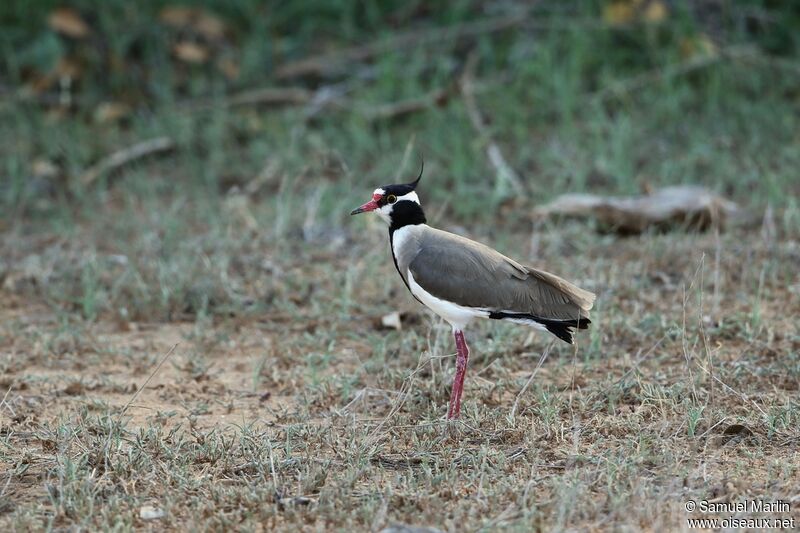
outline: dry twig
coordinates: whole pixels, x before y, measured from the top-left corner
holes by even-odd
[[[419,111],[423,111],[436,106],[441,106],[447,103],[451,95],[453,90],[452,86],[435,89],[418,97],[383,104],[364,110],[363,114],[367,120],[372,121],[393,119],[405,116]]]
[[[748,47],[740,46],[733,46],[718,50],[717,52],[695,57],[682,62],[653,69],[611,85],[593,93],[587,96],[589,101],[603,101],[610,98],[623,96],[642,89],[647,86],[712,66],[723,60],[749,62],[787,70],[796,73],[800,73],[800,64],[759,54]]]
[[[510,414],[510,420],[513,422],[515,418],[515,414],[521,397],[526,391],[532,382],[544,362],[549,354],[554,342],[551,342],[544,350],[536,366],[528,380],[518,394],[516,398]]]
[[[384,40],[338,50],[310,57],[299,61],[286,64],[276,70],[277,79],[284,79],[308,75],[324,75],[335,71],[347,63],[363,61],[384,53],[409,47],[446,41],[472,38],[489,33],[505,30],[522,24],[527,18],[527,12],[474,22],[446,28],[439,27],[405,32]]]
[[[404,150],[403,156],[400,165],[399,165],[394,177],[394,182],[396,183],[400,181],[403,170],[404,170],[415,144],[415,139],[416,135],[412,134],[409,139]]]
[[[761,53],[756,47],[748,46],[738,46],[734,47],[723,48],[720,53],[731,60],[758,65],[788,72],[796,75],[800,75],[800,62]]]
[[[125,405],[119,414],[120,418],[126,412],[129,407],[147,386],[151,380],[160,369],[173,352],[178,345],[178,343],[176,343],[166,352],[159,363],[140,388],[139,388]]]
[[[497,180],[511,185],[515,193],[524,194],[524,187],[520,178],[506,160],[498,146],[491,136],[485,120],[477,105],[474,93],[473,81],[475,69],[477,65],[477,55],[473,52],[468,58],[461,81],[461,92],[466,109],[473,126],[479,135],[484,139],[488,158],[495,171]]]
[[[300,87],[261,87],[263,88],[252,89],[232,94],[220,101],[216,100],[202,99],[189,102],[183,108],[186,112],[202,111],[217,107],[230,108],[252,106],[267,106],[300,105],[308,104],[315,97],[315,91]]]
[[[252,105],[272,105],[291,104],[296,105],[308,103],[314,97],[314,92],[304,88],[296,87],[280,88],[282,87],[266,87],[242,92],[231,96],[226,102],[226,107],[232,107]]]
[[[142,141],[129,147],[110,154],[88,169],[81,178],[81,182],[85,185],[90,185],[98,178],[104,174],[115,171],[133,162],[146,157],[171,151],[175,148],[175,143],[170,137],[159,137],[153,139]]]
[[[269,159],[260,172],[250,181],[244,186],[244,193],[248,196],[253,196],[266,184],[277,176],[280,170],[280,160],[274,157]]]
[[[719,55],[706,55],[675,64],[656,68],[635,76],[610,85],[589,95],[589,101],[602,101],[614,97],[618,98],[629,93],[640,90],[649,85],[680,76],[708,67],[719,62],[721,58]]]

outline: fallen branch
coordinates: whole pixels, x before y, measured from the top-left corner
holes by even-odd
[[[496,179],[501,182],[508,182],[516,194],[524,194],[524,187],[520,178],[506,160],[499,147],[493,139],[490,133],[485,120],[477,105],[474,93],[474,73],[477,63],[477,55],[473,52],[468,58],[460,84],[462,97],[469,117],[475,130],[484,139],[488,158],[495,171]]]
[[[676,64],[657,68],[618,82],[588,95],[590,101],[602,101],[612,97],[617,97],[640,90],[645,87],[665,80],[687,74],[694,71],[702,69],[717,63],[722,59],[719,55],[707,55]]]
[[[188,106],[187,111],[198,111],[212,108],[216,105],[225,108],[265,105],[280,106],[308,106],[304,116],[307,120],[312,119],[325,110],[353,111],[360,114],[368,121],[390,120],[443,105],[449,100],[454,90],[454,85],[436,89],[417,97],[377,105],[373,107],[360,109],[342,97],[348,89],[340,90],[336,88],[324,87],[316,91],[312,91],[300,88],[263,88],[236,94],[217,104],[210,102],[195,103]]]
[[[568,194],[560,196],[549,203],[534,209],[535,218],[564,217],[585,219],[589,217],[598,221],[600,229],[626,235],[641,233],[651,228],[664,231],[679,228],[703,230],[713,227],[718,228],[724,226],[726,222],[743,218],[744,212],[734,203],[702,187],[685,185],[669,187],[657,190],[652,194],[642,196],[608,197],[589,194]]]
[[[527,11],[515,15],[484,20],[443,28],[439,27],[411,31],[399,34],[381,41],[342,49],[310,57],[299,61],[286,64],[276,70],[276,79],[285,79],[308,75],[324,75],[338,70],[346,63],[363,61],[384,53],[412,46],[416,46],[451,40],[471,38],[508,29],[520,25],[527,20]]]
[[[633,77],[618,82],[588,95],[589,101],[602,101],[612,97],[617,97],[640,90],[649,85],[680,76],[717,64],[723,60],[759,61],[767,65],[800,72],[800,66],[792,62],[774,63],[781,60],[767,56],[759,55],[750,48],[742,46],[732,46],[682,62],[653,69]]]
[[[268,106],[291,105],[303,105],[308,103],[314,98],[315,92],[301,87],[264,87],[245,91],[231,95],[222,102],[222,106],[226,108],[263,105]],[[214,104],[205,104],[212,108]]]
[[[720,49],[720,54],[733,61],[739,61],[756,65],[775,69],[791,73],[795,75],[800,75],[800,62],[792,61],[793,60],[761,53],[757,47],[747,46],[738,46]]]
[[[311,90],[300,87],[281,88],[277,87],[269,87],[250,90],[234,94],[220,100],[207,100],[193,101],[184,105],[182,109],[187,112],[205,111],[216,108],[231,108],[251,106],[305,106],[304,120],[312,120],[324,111],[348,111],[358,113],[370,122],[384,120],[390,120],[446,104],[453,95],[457,87],[455,83],[432,90],[420,96],[394,102],[390,102],[372,107],[360,108],[344,97],[357,86],[352,79],[336,84],[323,86],[315,90]],[[486,89],[483,85],[476,87],[476,90]]]
[[[171,151],[175,148],[175,142],[171,139],[167,137],[159,137],[157,138],[143,141],[124,149],[117,151],[102,159],[86,171],[81,178],[81,182],[85,185],[90,185],[98,178],[102,175],[111,172],[116,171],[130,163],[146,157]]]
[[[226,107],[233,107],[251,105],[269,105],[292,104],[304,104],[310,102],[315,92],[302,88],[295,87],[283,88],[268,87],[247,91],[233,95],[226,102]]]
[[[446,104],[452,95],[453,87],[446,87],[433,90],[418,97],[380,105],[364,110],[363,114],[366,119],[370,121],[387,120],[403,117],[410,114]]]

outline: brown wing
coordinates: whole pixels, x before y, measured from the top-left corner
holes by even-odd
[[[491,310],[530,314],[542,318],[554,320],[573,320],[577,317],[586,317],[594,299],[594,295],[552,274],[521,265],[496,251],[481,244],[450,233],[432,229],[423,235],[419,243],[419,251],[409,266],[415,281],[424,289],[436,297],[464,306]]]

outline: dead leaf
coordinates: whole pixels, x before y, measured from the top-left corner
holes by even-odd
[[[141,507],[139,511],[139,517],[143,520],[147,521],[152,520],[163,518],[166,514],[164,510],[160,508],[152,506],[147,505]]]
[[[659,23],[663,21],[667,18],[668,12],[667,8],[663,2],[659,0],[656,0],[649,3],[644,10],[642,16],[643,20],[649,23]]]
[[[602,19],[608,24],[612,26],[619,26],[631,23],[635,18],[637,5],[641,3],[641,0],[616,0],[606,4],[603,8]]]
[[[56,177],[60,171],[59,167],[51,161],[43,158],[33,160],[31,167],[31,173],[33,177],[47,179]]]
[[[64,80],[75,80],[80,78],[83,72],[83,66],[77,59],[70,57],[61,57],[52,69],[45,74],[39,74],[33,77],[29,82],[27,86],[28,90],[35,94],[41,94],[50,90]]]
[[[381,319],[381,326],[384,328],[399,330],[402,328],[401,321],[400,312],[395,311],[385,315]]]
[[[224,22],[219,18],[205,10],[200,10],[195,23],[195,30],[207,39],[214,41],[221,40],[224,36],[226,29]]]
[[[163,23],[170,26],[178,28],[189,26],[192,23],[196,9],[194,8],[183,6],[170,6],[163,8],[159,15],[159,20]]]
[[[61,7],[52,11],[48,17],[48,24],[51,29],[65,36],[77,39],[81,39],[86,37],[90,34],[90,29],[88,25],[79,14],[78,12],[71,8],[65,7]]]
[[[192,7],[180,6],[171,6],[163,9],[160,13],[159,18],[161,22],[174,28],[183,29],[189,29],[209,40],[214,41],[222,40],[226,31],[226,25],[220,18],[205,9]]]
[[[717,48],[713,41],[705,34],[701,34],[685,38],[680,42],[680,53],[682,58],[686,60],[701,57],[716,57],[718,52]]]
[[[43,452],[55,452],[58,448],[58,443],[54,440],[43,438],[38,438]]]
[[[184,62],[194,64],[200,64],[204,63],[208,60],[209,54],[208,48],[198,43],[190,41],[180,41],[173,48],[173,53],[175,57]]]
[[[78,381],[73,381],[63,390],[64,394],[68,395],[73,396],[79,395],[83,393],[85,389],[84,384]]]
[[[732,424],[725,428],[721,435],[716,438],[716,443],[719,447],[727,444],[736,444],[754,435],[753,431],[746,426],[739,424]]]
[[[702,230],[715,225],[723,226],[727,221],[739,217],[742,213],[736,203],[725,199],[702,187],[696,186],[677,186],[656,190],[652,195],[621,197],[606,197],[589,194],[573,194],[563,195],[548,204],[535,209],[534,216],[539,217],[561,216],[575,218],[592,218],[597,220],[602,228],[622,234],[638,234],[652,227],[664,230],[679,228],[692,228]]]
[[[52,73],[57,79],[68,78],[75,79],[80,78],[83,72],[83,64],[78,59],[71,57],[62,57],[57,63]]]
[[[128,116],[131,112],[131,108],[126,104],[119,102],[103,102],[95,109],[94,116],[94,121],[97,123],[103,124],[116,122]]]
[[[217,69],[230,81],[234,81],[239,78],[240,69],[239,65],[233,59],[229,58],[223,58],[216,62]]]
[[[605,5],[603,9],[602,16],[604,22],[611,26],[622,26],[637,22],[643,21],[652,24],[661,22],[667,18],[668,10],[665,4],[662,0],[614,0]]]
[[[741,424],[731,424],[723,431],[723,435],[731,437],[735,437],[737,436],[742,437],[752,435],[753,433],[749,428]]]

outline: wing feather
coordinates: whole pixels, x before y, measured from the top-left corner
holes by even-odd
[[[524,266],[484,245],[450,233],[432,228],[420,236],[418,252],[409,265],[409,269],[419,285],[434,296],[463,306],[490,310],[532,314],[538,317],[555,320],[570,320],[589,316],[588,311],[592,307],[595,295],[570,283],[562,278],[541,270]]]

